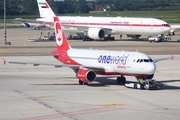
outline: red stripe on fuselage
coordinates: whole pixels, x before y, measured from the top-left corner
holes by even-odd
[[[164,26],[161,24],[121,24],[107,23],[88,23],[74,22],[61,22],[62,25],[74,25],[78,26],[85,25],[94,25],[99,26],[97,25],[102,26],[102,25],[107,26],[129,26],[144,27],[163,27],[170,28],[170,26]],[[46,22],[46,24],[55,24],[52,22]]]
[[[118,75],[131,76],[141,76],[146,77],[144,76],[149,76],[151,74],[132,74],[124,73],[112,72],[108,72],[100,71],[96,71],[95,70],[96,74],[101,75]]]

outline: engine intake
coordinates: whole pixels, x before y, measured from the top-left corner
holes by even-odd
[[[96,78],[96,73],[94,71],[86,70],[79,70],[77,74],[77,78],[82,81],[86,83],[91,82],[93,82]]]
[[[88,33],[87,33],[90,38],[95,39],[99,39],[104,38],[105,34],[105,31],[103,29],[99,28],[89,28],[88,31]]]

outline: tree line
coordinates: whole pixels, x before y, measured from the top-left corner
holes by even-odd
[[[76,14],[81,13],[88,13],[91,11],[97,11],[101,10],[112,11],[146,11],[161,10],[159,11],[168,10],[179,10],[180,8],[180,0],[94,0],[90,1],[82,0],[67,0],[61,1],[47,0],[53,10],[56,14],[63,14],[72,13]],[[6,14],[10,16],[15,15],[37,15],[39,14],[38,10],[37,1],[35,0],[6,0]],[[4,0],[0,0],[0,15],[2,16],[4,13]]]

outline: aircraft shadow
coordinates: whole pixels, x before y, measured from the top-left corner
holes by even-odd
[[[180,80],[164,80],[162,81],[157,81],[163,84],[163,86],[159,89],[162,90],[180,90],[180,86],[174,86],[166,84],[167,83],[176,82],[180,82]]]
[[[120,84],[117,84],[116,79],[116,77],[97,77],[96,81],[95,79],[96,82],[88,84],[85,86],[92,87],[109,87],[113,85],[118,86],[124,86]],[[165,80],[161,81],[157,81],[159,82],[164,85],[159,89],[157,90],[180,90],[180,86],[172,86],[165,83],[176,82],[180,82],[180,80]],[[30,84],[33,85],[44,85],[55,86],[70,85],[79,85],[79,84],[77,80],[77,83],[71,83],[61,84],[57,83],[51,84]],[[138,83],[134,81],[131,81],[127,80],[127,83]],[[71,78],[75,78],[73,77],[68,77]],[[84,86],[82,85],[80,85],[80,86]]]

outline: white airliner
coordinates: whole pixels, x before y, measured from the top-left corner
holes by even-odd
[[[123,84],[126,82],[126,78],[123,76],[134,76],[138,79],[136,80],[142,79],[146,80],[147,79],[152,79],[156,70],[156,66],[155,64],[156,62],[172,58],[173,60],[173,56],[170,57],[152,60],[151,57],[145,54],[140,52],[118,51],[96,50],[78,49],[74,49],[70,47],[67,40],[58,17],[54,17],[54,23],[56,40],[57,48],[56,50],[52,51],[52,55],[58,60],[65,64],[61,65],[47,64],[38,63],[18,62],[10,62],[8,63],[19,64],[33,64],[34,66],[43,65],[48,65],[58,67],[69,67],[73,69],[76,74],[76,76],[79,80],[79,84],[86,84],[90,82],[92,82],[96,79],[96,75],[118,75],[117,79],[117,83],[119,83]]]
[[[115,38],[110,36],[113,34],[126,34],[129,36],[133,36],[148,35],[146,36],[153,35],[157,35],[167,33],[170,31],[171,27],[164,21],[158,19],[152,18],[141,18],[121,17],[81,17],[75,16],[77,17],[63,16],[59,16],[59,18],[63,27],[73,27],[86,34],[85,40],[90,38],[95,39],[113,40]],[[39,10],[41,18],[37,19],[36,20],[40,22],[45,22],[48,24],[53,24],[53,19],[52,19],[55,15],[48,3],[44,0],[37,0]],[[107,37],[104,35],[108,35]]]

